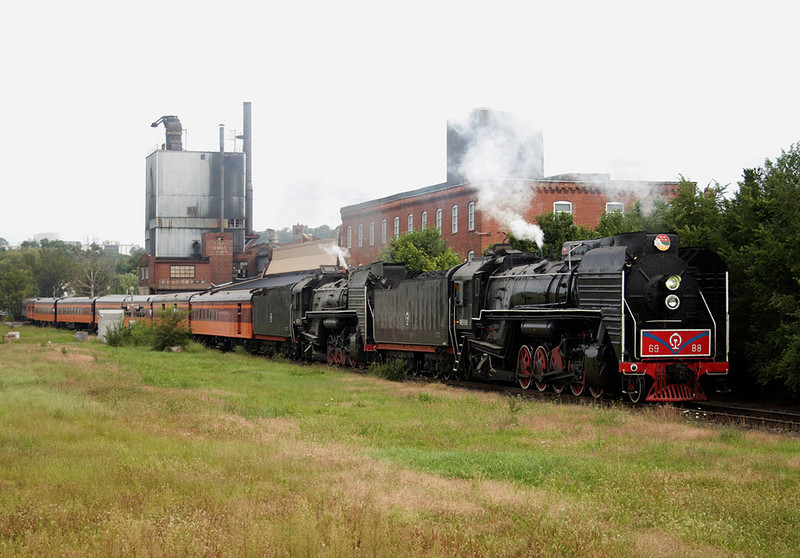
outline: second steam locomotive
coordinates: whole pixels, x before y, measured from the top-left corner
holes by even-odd
[[[517,383],[523,389],[570,391],[576,395],[626,394],[633,402],[702,400],[716,388],[724,388],[728,372],[728,273],[718,255],[705,248],[681,248],[676,234],[633,233],[563,244],[561,260],[552,261],[499,244],[491,253],[440,273],[428,273],[408,280],[403,264],[377,263],[348,272],[326,267],[314,274],[270,279],[270,284],[244,282],[207,292],[118,298],[110,305],[126,309],[128,315],[152,319],[164,308],[185,309],[194,335],[209,344],[227,347],[241,344],[253,353],[280,353],[296,359],[324,360],[333,365],[356,366],[394,359],[402,359],[409,373],[456,379],[473,378]],[[28,299],[25,305],[30,321],[91,328],[109,296],[95,299]]]

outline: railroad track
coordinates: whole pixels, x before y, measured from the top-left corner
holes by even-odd
[[[675,403],[675,407],[681,410],[686,421],[699,422],[765,430],[781,433],[800,434],[800,412],[796,411],[758,408],[712,401],[703,402]],[[523,397],[534,400],[555,401],[571,404],[621,404],[633,409],[645,407],[650,404],[634,404],[623,398],[605,398],[595,399],[586,396],[578,397],[568,393],[556,394],[550,391],[540,392],[533,390],[525,390],[510,385],[492,384],[470,381],[445,381],[444,384],[470,390],[502,393],[507,395]],[[431,382],[438,381],[431,378],[419,377],[416,381]]]
[[[793,411],[756,408],[730,404],[713,402],[693,402],[680,405],[685,416],[691,420],[751,428],[759,428],[774,431],[796,434],[800,433],[800,412]]]

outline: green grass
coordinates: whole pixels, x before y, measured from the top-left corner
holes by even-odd
[[[21,341],[0,344],[0,555],[185,556],[632,556],[710,555],[793,556],[800,544],[800,439],[684,423],[677,410],[656,406],[640,412],[613,405],[607,408],[551,404],[383,379],[329,368],[206,350],[193,344],[185,354],[76,342],[70,332],[23,327]]]

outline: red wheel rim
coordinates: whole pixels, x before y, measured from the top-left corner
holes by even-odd
[[[523,345],[520,349],[518,354],[517,369],[517,376],[519,385],[523,390],[527,390],[531,386],[532,380],[532,369],[531,371],[532,357],[531,352],[529,347]]]
[[[333,347],[329,345],[327,349],[327,360],[329,365],[334,365],[335,363],[335,354],[334,349]]]
[[[548,386],[547,382],[543,382],[535,381],[534,383],[536,388],[539,392],[543,392],[547,390]]]

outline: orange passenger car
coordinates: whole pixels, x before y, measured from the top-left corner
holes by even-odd
[[[252,323],[252,314],[253,308],[252,293],[248,290],[232,290],[198,294],[191,297],[191,307],[190,322],[193,335],[200,336],[209,344],[230,348],[247,340],[251,340],[253,336]]]

